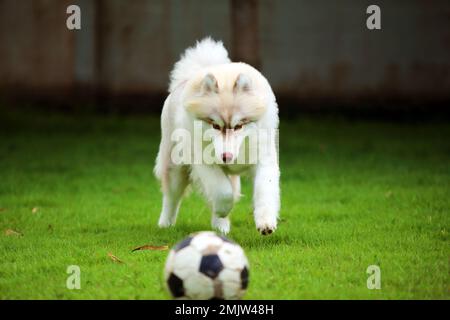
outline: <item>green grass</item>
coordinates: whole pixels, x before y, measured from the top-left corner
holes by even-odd
[[[282,218],[277,231],[267,238],[257,233],[253,223],[249,182],[244,182],[244,197],[231,214],[232,226],[231,237],[243,246],[251,263],[248,299],[309,299],[324,298],[389,299],[432,298],[449,299],[450,159],[450,127],[446,124],[400,124],[332,119],[307,118],[298,120],[282,120],[280,135],[280,156],[282,176]],[[203,200],[194,193],[184,200],[176,228],[161,231],[156,225],[160,209],[161,196],[152,169],[159,139],[159,119],[155,117],[103,117],[42,115],[30,116],[4,113],[0,122],[0,299],[169,299],[165,289],[162,273],[167,251],[130,251],[136,246],[147,244],[171,246],[191,232],[210,229],[210,214]],[[381,290],[367,290],[367,266],[375,264],[381,267]],[[81,267],[81,290],[68,290],[66,269],[70,264]],[[114,262],[107,256],[109,252],[123,260],[122,264]],[[23,236],[5,235],[7,228],[20,232]]]

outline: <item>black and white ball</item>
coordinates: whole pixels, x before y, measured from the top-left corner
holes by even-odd
[[[169,290],[173,298],[180,299],[240,299],[244,294],[248,285],[249,273],[249,266],[248,261],[243,250],[239,245],[225,237],[212,232],[200,232],[189,236],[177,244],[169,253],[165,267],[165,279]]]

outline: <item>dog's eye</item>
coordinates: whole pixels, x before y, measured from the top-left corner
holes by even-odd
[[[217,130],[221,130],[221,127],[217,124],[213,123],[215,124],[212,124],[212,127]]]
[[[237,124],[234,128],[234,130],[238,130],[242,128],[243,125],[241,124]]]

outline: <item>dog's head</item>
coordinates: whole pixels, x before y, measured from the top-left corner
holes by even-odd
[[[192,115],[195,120],[203,121],[207,129],[210,129],[215,155],[218,160],[224,163],[230,163],[237,159],[244,138],[249,134],[249,130],[256,128],[255,123],[262,117],[266,110],[266,105],[258,94],[258,89],[252,80],[251,76],[242,72],[238,73],[211,72],[200,77],[191,88],[191,93],[185,103],[185,107],[188,113]]]

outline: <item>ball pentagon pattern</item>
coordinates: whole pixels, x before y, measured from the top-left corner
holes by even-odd
[[[167,287],[170,294],[174,299],[238,299],[242,298],[248,286],[249,274],[249,266],[248,261],[242,248],[236,243],[223,236],[212,232],[206,231],[196,233],[187,237],[175,245],[169,253],[164,270],[164,274]]]

